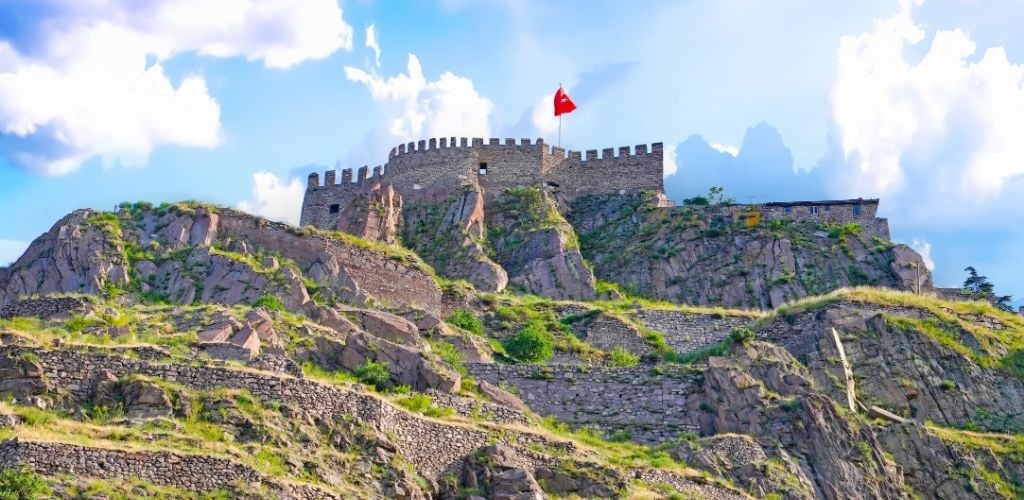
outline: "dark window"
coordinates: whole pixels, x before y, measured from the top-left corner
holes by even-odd
[[[792,212],[792,207],[791,207],[788,206],[784,208],[784,213],[789,214],[793,213]]]
[[[853,208],[853,215],[855,216],[859,216],[861,213],[861,205],[854,205]]]
[[[480,163],[479,166],[479,175],[486,175],[487,173],[487,163]]]
[[[338,204],[331,204],[329,208],[329,213],[334,214],[338,213],[340,209],[340,205]]]
[[[811,206],[810,209],[812,215],[818,215],[819,211],[819,207],[817,206]]]

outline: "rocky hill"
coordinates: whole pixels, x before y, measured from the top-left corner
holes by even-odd
[[[60,220],[0,277],[0,492],[18,497],[411,498],[1016,498],[1024,494],[1024,319],[980,302],[950,302],[906,292],[858,285],[905,287],[912,256],[885,242],[864,241],[851,227],[831,234],[819,227],[735,226],[677,209],[668,215],[643,197],[561,203],[556,195],[529,188],[488,195],[476,190],[423,192],[422,198],[399,200],[386,190],[370,190],[344,213],[351,234],[291,227],[227,209],[196,204],[125,204],[117,214],[80,210]],[[781,253],[745,261],[742,255],[764,240]],[[805,298],[765,312],[780,288],[784,299]],[[709,305],[701,307],[638,298],[630,293]],[[594,276],[623,284],[623,291],[595,280]],[[659,241],[679,252],[661,256]]]

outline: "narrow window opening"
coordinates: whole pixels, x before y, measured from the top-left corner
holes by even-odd
[[[817,206],[812,206],[811,209],[811,214],[814,215],[818,215],[819,213],[819,207]]]
[[[338,204],[331,204],[329,208],[329,213],[334,214],[338,213],[340,210],[340,205]]]
[[[479,175],[486,175],[487,173],[487,163],[480,163],[479,166]]]
[[[784,213],[789,214],[793,213],[792,212],[792,207],[791,207],[788,206],[784,208]]]
[[[856,216],[860,216],[861,214],[861,205],[854,205],[853,208],[853,215]]]

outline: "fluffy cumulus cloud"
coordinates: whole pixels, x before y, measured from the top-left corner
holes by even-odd
[[[864,192],[908,201],[932,211],[959,210],[961,205],[981,207],[999,197],[1006,187],[1024,172],[1024,65],[1012,63],[1003,47],[986,48],[981,54],[970,36],[959,29],[935,32],[931,37],[912,17],[920,1],[903,0],[898,14],[877,22],[874,31],[842,38],[838,49],[837,78],[831,93],[832,113],[846,170],[835,175],[846,193]],[[915,49],[925,54],[917,60],[907,56]]]
[[[0,239],[0,267],[1,267],[11,264],[19,258],[29,246],[29,242],[14,240]]]
[[[931,270],[935,270],[935,264],[931,254],[932,254],[932,246],[930,242],[922,239],[914,239],[910,246],[921,255],[923,261],[927,269]]]
[[[174,83],[165,73],[162,62],[182,52],[214,57],[244,57],[270,68],[285,69],[304,61],[324,58],[339,49],[352,49],[352,32],[335,0],[227,0],[210,3],[204,0],[177,0],[149,3],[108,0],[84,2],[49,0],[44,16],[32,22],[33,35],[16,40],[0,38],[0,134],[9,160],[32,172],[57,175],[73,171],[90,158],[101,155],[106,164],[141,165],[156,146],[215,147],[221,139],[220,110],[201,75],[190,75]]]
[[[273,173],[263,171],[253,174],[253,184],[252,195],[250,199],[239,203],[237,207],[241,210],[261,216],[268,219],[298,225],[304,189],[299,179],[293,177],[289,182],[284,182]]]
[[[490,100],[478,93],[472,80],[446,71],[433,81],[428,80],[418,57],[409,53],[405,73],[387,77],[379,75],[376,68],[364,69],[348,66],[344,68],[346,77],[351,81],[365,85],[378,107],[380,121],[356,156],[378,154],[399,143],[434,137],[488,137],[490,133],[490,121],[494,105]],[[367,46],[371,46],[368,36],[372,34],[376,42],[376,32],[367,30]],[[379,46],[372,49],[377,53]]]

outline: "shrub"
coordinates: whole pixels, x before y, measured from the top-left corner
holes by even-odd
[[[405,408],[411,411],[433,417],[445,417],[453,414],[454,410],[449,407],[444,407],[434,404],[433,400],[429,395],[421,393],[418,393],[396,399],[396,403]]]
[[[7,468],[0,472],[0,500],[16,500],[42,498],[49,495],[51,491],[42,478],[33,471],[26,468]]]
[[[463,309],[456,309],[448,318],[448,322],[453,325],[478,335],[484,335],[484,327],[483,323],[476,314],[471,311]]]
[[[609,353],[608,362],[609,365],[615,367],[629,367],[636,366],[639,361],[639,356],[628,351],[619,346]]]
[[[279,298],[269,294],[263,294],[258,300],[253,303],[253,307],[263,307],[267,309],[280,312],[285,311],[285,307]]]
[[[531,321],[514,336],[506,340],[503,345],[507,354],[518,361],[533,363],[547,361],[553,354],[553,340],[551,335],[545,328],[544,324],[539,321]]]
[[[357,368],[354,372],[361,382],[371,385],[380,390],[386,389],[390,384],[391,378],[391,374],[387,365],[381,362],[371,360],[367,360],[363,365]]]
[[[742,344],[747,344],[754,341],[756,339],[756,335],[752,329],[744,327],[740,327],[731,331],[730,336],[734,342]]]

